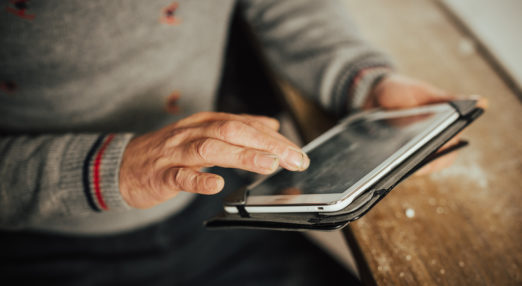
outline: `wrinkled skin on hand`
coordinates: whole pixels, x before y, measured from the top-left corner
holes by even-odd
[[[308,157],[293,143],[277,132],[280,123],[275,119],[261,116],[239,115],[211,112],[203,112],[195,114],[159,130],[132,139],[126,147],[120,168],[120,191],[127,204],[136,208],[149,208],[173,197],[181,191],[205,194],[214,194],[222,190],[225,182],[223,178],[214,174],[201,172],[201,168],[215,166],[241,169],[262,174],[269,174],[275,171],[278,166],[293,171],[301,171],[307,169],[310,162]]]
[[[364,106],[364,109],[376,108],[379,107],[385,109],[397,109],[410,108],[418,106],[445,102],[458,99],[456,95],[449,93],[428,83],[397,74],[391,74],[382,79],[373,89],[369,97]],[[425,166],[416,172],[415,175],[423,175],[443,169],[451,165],[457,156],[456,151],[446,155]],[[459,141],[459,137],[455,136],[439,150],[443,150],[455,144]],[[479,99],[478,106],[485,108],[488,103],[483,99]]]

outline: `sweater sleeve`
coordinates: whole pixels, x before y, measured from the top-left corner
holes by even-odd
[[[384,76],[391,71],[392,64],[388,58],[367,44],[360,36],[349,17],[345,7],[337,0],[296,0],[290,1],[268,0],[243,0],[240,4],[243,13],[261,47],[263,52],[269,63],[279,75],[301,90],[305,96],[309,96],[328,110],[339,116],[344,115],[348,110],[361,108],[372,87]]]
[[[30,136],[18,135],[14,136],[4,135],[0,136],[0,228],[9,229],[23,228],[27,224],[55,217],[84,215],[89,213],[129,208],[123,200],[119,191],[119,167],[124,149],[133,134],[67,134],[58,136],[50,135]]]

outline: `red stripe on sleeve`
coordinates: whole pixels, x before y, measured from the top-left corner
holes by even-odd
[[[100,181],[100,170],[101,160],[104,152],[114,137],[115,136],[114,134],[110,134],[105,141],[102,146],[99,150],[96,156],[94,163],[94,170],[93,179],[95,195],[99,205],[103,210],[107,210],[109,209],[104,200],[101,192]]]
[[[367,68],[360,70],[353,81],[352,85],[352,89],[354,89],[356,87],[358,83],[368,72],[376,70],[387,70],[390,68],[382,67],[371,67]]]

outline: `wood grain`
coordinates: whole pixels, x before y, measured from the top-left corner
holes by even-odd
[[[436,2],[425,0],[366,1],[348,0],[346,4],[351,14],[370,41],[390,54],[396,61],[399,71],[430,82],[461,95],[479,94],[487,98],[490,104],[486,114],[464,132],[463,136],[472,143],[460,153],[458,159],[450,168],[427,176],[410,178],[395,189],[368,214],[352,224],[347,233],[354,249],[360,251],[358,262],[360,270],[369,274],[364,282],[381,285],[522,285],[522,132],[522,104],[480,54],[472,49],[461,49],[465,40],[469,44],[470,39],[454,25]],[[323,116],[293,92],[287,92],[287,99],[296,106],[296,117],[307,140],[313,138],[333,122]],[[408,209],[411,217],[405,216]]]

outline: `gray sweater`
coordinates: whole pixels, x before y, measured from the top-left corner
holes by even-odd
[[[385,73],[390,65],[385,57],[368,46],[358,35],[346,14],[345,8],[338,1],[296,0],[249,0],[236,2],[232,0],[190,0],[174,2],[161,0],[70,1],[5,1],[0,17],[0,229],[32,229],[79,234],[105,234],[134,229],[160,220],[178,211],[190,201],[192,195],[183,193],[156,207],[146,210],[132,209],[123,201],[118,188],[118,175],[122,154],[132,136],[159,128],[196,112],[213,109],[231,12],[236,8],[244,14],[273,70],[332,112],[341,114],[361,105],[372,84]]]

